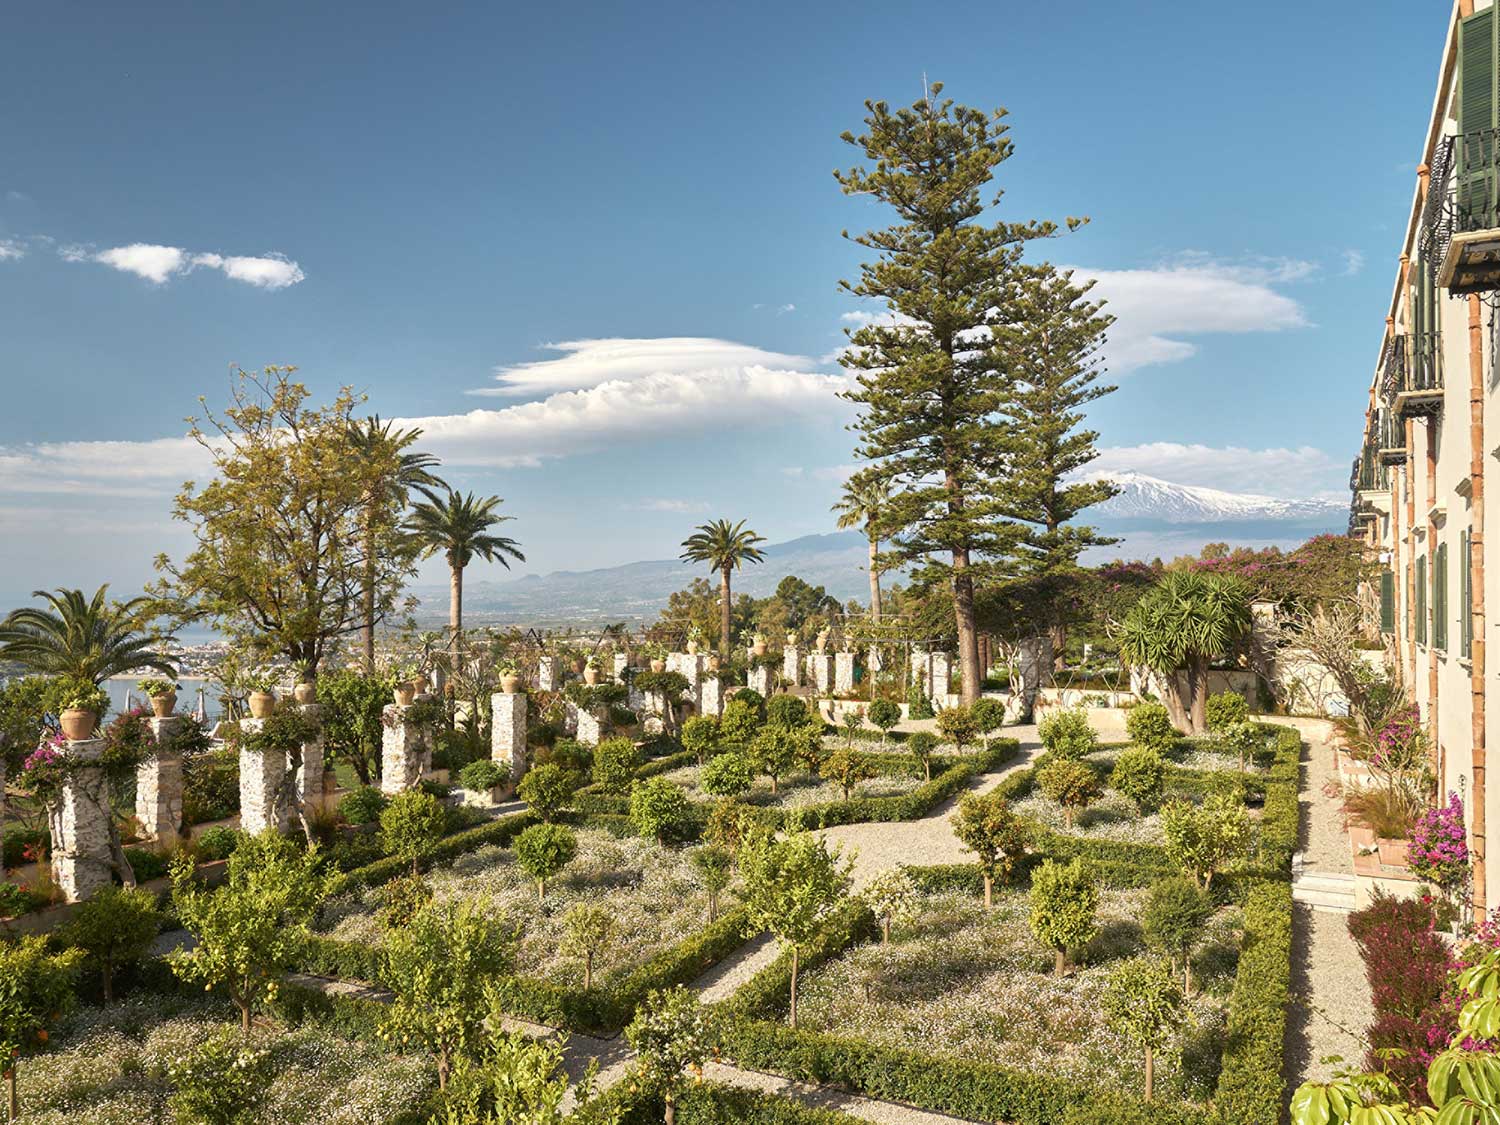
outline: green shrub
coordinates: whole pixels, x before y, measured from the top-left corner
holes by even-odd
[[[740,692],[726,704],[719,725],[721,741],[725,744],[733,746],[744,746],[752,740],[761,727],[760,708],[754,703],[741,697],[746,693]]]
[[[134,965],[144,957],[161,928],[162,915],[157,907],[155,895],[145,890],[108,886],[77,906],[68,922],[59,929],[58,935],[65,944],[83,950],[90,966],[100,972],[103,997],[107,1004],[113,1000],[112,982],[116,971]]]
[[[1278,1125],[1286,1094],[1282,1056],[1290,989],[1292,903],[1289,883],[1263,880],[1250,889],[1243,912],[1244,937],[1238,970],[1229,1004],[1227,1044],[1215,1100],[1224,1121],[1256,1125]]]
[[[568,806],[579,786],[580,775],[573,771],[564,769],[556,763],[548,763],[534,767],[522,777],[517,790],[519,796],[545,821],[552,822],[562,810]]]
[[[1098,774],[1086,763],[1067,757],[1057,757],[1037,771],[1036,781],[1043,793],[1062,807],[1066,828],[1073,828],[1075,815],[1100,797],[1102,789]]]
[[[347,823],[358,826],[376,822],[388,803],[387,798],[379,790],[372,786],[362,786],[349,793],[339,801],[338,812]]]
[[[933,755],[938,745],[938,738],[930,732],[920,731],[909,735],[906,741],[906,748],[911,757],[913,770],[922,774],[925,780],[930,782],[932,778],[931,765]]]
[[[654,839],[663,844],[690,837],[695,826],[691,804],[685,791],[665,778],[653,777],[637,785],[630,797],[630,821],[640,835]]]
[[[226,747],[206,753],[185,756],[183,760],[183,821],[190,825],[226,819],[239,812],[239,764],[237,751]]]
[[[196,837],[193,842],[195,853],[199,859],[208,862],[227,859],[234,851],[242,837],[238,831],[225,825],[216,825],[205,830]]]
[[[943,709],[937,716],[937,728],[940,735],[955,746],[961,753],[974,740],[978,733],[978,726],[969,707],[960,705]]]
[[[1081,707],[1052,711],[1038,723],[1038,737],[1047,751],[1066,758],[1079,759],[1093,751],[1097,745],[1097,735],[1090,724],[1086,713]]]
[[[983,736],[987,745],[990,734],[1003,726],[1006,714],[1004,704],[995,698],[982,697],[969,706],[970,711],[978,733]]]
[[[518,864],[538,883],[538,902],[544,901],[546,881],[562,870],[577,855],[577,839],[573,832],[563,826],[552,824],[540,824],[529,827],[517,837],[515,847]]]
[[[182,1055],[167,1058],[165,1068],[166,1076],[173,1089],[168,1103],[176,1121],[220,1125],[244,1125],[262,1119],[261,1111],[274,1074],[271,1050],[253,1046],[228,1028],[210,1034]]]
[[[572,738],[560,738],[544,751],[538,752],[535,758],[535,765],[554,765],[565,771],[575,773],[581,778],[586,777],[591,773],[593,764],[593,751],[582,743]]]
[[[380,905],[377,914],[377,921],[382,930],[397,929],[405,925],[423,908],[433,901],[433,893],[430,885],[420,874],[409,874],[393,879],[382,887],[379,896]]]
[[[458,774],[459,783],[466,790],[476,793],[484,793],[509,782],[510,770],[502,763],[489,759],[479,759],[464,765]]]
[[[889,732],[901,721],[900,706],[895,702],[888,699],[877,699],[872,702],[868,709],[868,718],[871,724],[881,731],[883,743],[887,741]]]
[[[1055,953],[1055,974],[1061,976],[1066,972],[1069,951],[1086,945],[1097,934],[1096,917],[1098,902],[1098,890],[1082,860],[1077,858],[1065,865],[1048,859],[1033,874],[1030,895],[1030,926],[1038,941]]]
[[[751,765],[742,754],[731,752],[717,755],[705,762],[700,770],[700,785],[705,792],[718,797],[739,797],[751,789],[753,778]]]
[[[768,724],[786,727],[798,727],[808,723],[810,715],[806,704],[800,697],[787,694],[779,694],[766,701],[766,720]]]
[[[1110,787],[1130,799],[1143,813],[1157,806],[1162,798],[1166,775],[1166,765],[1159,752],[1149,747],[1134,746],[1120,753],[1110,776]]]
[[[1147,906],[1142,916],[1142,928],[1148,944],[1166,954],[1175,966],[1181,966],[1184,976],[1184,988],[1190,988],[1189,972],[1191,951],[1201,937],[1205,926],[1213,913],[1212,899],[1187,876],[1173,876],[1158,881],[1152,885]]]
[[[640,762],[639,752],[631,739],[622,737],[601,740],[594,753],[593,778],[607,793],[621,794],[629,790]]]
[[[711,715],[701,715],[690,718],[683,724],[681,732],[681,741],[683,748],[692,753],[697,763],[701,765],[718,750],[721,736],[719,717]]]
[[[169,865],[167,859],[155,851],[139,847],[125,847],[123,851],[137,881],[144,882],[160,878],[167,874]]]
[[[380,816],[381,844],[387,855],[410,863],[413,874],[417,872],[418,860],[437,843],[444,834],[447,823],[446,810],[436,797],[419,789],[401,793],[392,798]]]
[[[1249,717],[1249,707],[1246,701],[1238,692],[1227,690],[1210,696],[1207,700],[1205,707],[1205,722],[1209,731],[1217,734],[1222,733],[1233,724],[1247,721]]]
[[[910,684],[907,694],[908,718],[912,720],[920,720],[934,718],[934,713],[931,701],[923,689],[920,682],[915,681]]]
[[[1153,701],[1139,702],[1128,710],[1126,718],[1127,733],[1132,743],[1164,753],[1174,748],[1179,738],[1179,734],[1172,725],[1169,711],[1164,704]]]

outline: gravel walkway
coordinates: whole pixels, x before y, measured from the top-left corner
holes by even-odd
[[[1303,752],[1302,786],[1299,798],[1301,829],[1300,841],[1306,867],[1311,870],[1352,874],[1353,869],[1349,843],[1338,798],[1329,798],[1323,791],[1324,787],[1337,779],[1333,748],[1323,743],[1307,743]]]
[[[887,1125],[961,1125],[968,1120],[922,1110],[896,1103],[880,1101],[842,1092],[829,1087],[796,1082],[783,1077],[717,1063],[709,1063],[705,1068],[705,1077],[711,1081],[795,1100],[809,1106],[836,1111],[866,1121]]]
[[[742,947],[735,953],[718,964],[690,985],[704,1003],[717,1003],[728,999],[744,984],[775,961],[780,952],[778,944],[770,934],[762,934]]]

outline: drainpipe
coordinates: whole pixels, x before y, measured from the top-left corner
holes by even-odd
[[[1473,873],[1472,892],[1475,917],[1483,917],[1487,907],[1486,868],[1486,745],[1484,549],[1484,389],[1481,301],[1477,295],[1468,296],[1470,474],[1470,592],[1472,621],[1470,674],[1472,762],[1472,790],[1470,816]]]

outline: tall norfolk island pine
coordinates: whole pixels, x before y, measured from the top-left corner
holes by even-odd
[[[980,222],[988,204],[980,193],[1012,150],[1001,110],[987,112],[935,99],[942,86],[934,83],[929,97],[893,113],[884,102],[867,102],[866,133],[842,138],[862,151],[874,164],[834,173],[847,194],[869,195],[897,209],[898,224],[853,239],[878,255],[845,290],[885,301],[895,323],[868,324],[854,333],[841,361],[858,383],[846,396],[860,406],[858,456],[872,462],[894,489],[881,523],[891,541],[890,564],[912,565],[918,582],[946,578],[953,594],[964,702],[976,700],[981,688],[975,605],[976,583],[1036,577],[1033,525],[1048,526],[1041,478],[1016,476],[1017,463],[1038,455],[1025,444],[1051,433],[1057,482],[1062,475],[1062,441],[1077,419],[1072,408],[1103,389],[1089,388],[1092,350],[1107,324],[1095,306],[1066,304],[1071,287],[1058,274],[1020,262],[1026,242],[1055,234],[1052,222]],[[1093,435],[1083,434],[1069,457],[1087,459]],[[1058,326],[1048,331],[1033,323],[1045,308],[1056,315]]]

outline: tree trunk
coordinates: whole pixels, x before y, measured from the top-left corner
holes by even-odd
[[[103,959],[101,963],[101,976],[103,1001],[107,1004],[112,1002],[113,998],[112,979],[112,965],[109,959]]]
[[[448,1082],[450,1067],[450,1060],[448,1048],[444,1046],[438,1053],[437,1064],[440,1090],[445,1090]]]
[[[1067,967],[1067,954],[1065,949],[1058,949],[1055,953],[1055,960],[1054,975],[1060,977],[1065,975]]]
[[[456,672],[459,666],[459,659],[461,648],[463,568],[455,565],[450,565],[450,670]]]
[[[1148,1046],[1145,1050],[1145,1086],[1144,1099],[1147,1103],[1153,1100],[1154,1086],[1154,1056],[1152,1048]]]
[[[877,559],[879,543],[878,538],[870,537],[869,542],[868,564],[869,572],[870,598],[870,617],[872,622],[878,624],[881,619],[882,608],[881,599],[880,576],[877,566]]]
[[[592,970],[593,952],[585,952],[584,982],[584,990],[589,991],[592,986]]]
[[[545,887],[545,879],[538,879],[538,903],[540,904],[544,902]]]
[[[375,646],[374,641],[375,619],[375,535],[371,526],[372,518],[367,512],[366,520],[364,582],[362,593],[362,607],[363,623],[360,630],[364,675],[373,675],[375,671]]]
[[[664,1121],[665,1125],[675,1125],[675,1104],[672,1092],[667,1092],[664,1096]]]
[[[1162,688],[1163,702],[1167,707],[1172,724],[1180,730],[1189,731],[1191,727],[1191,721],[1189,709],[1185,702],[1187,696],[1183,673],[1175,670],[1163,673],[1155,673],[1156,679]]]
[[[13,1122],[19,1118],[19,1107],[16,1068],[19,1060],[12,1058],[9,1062],[9,1067],[6,1072],[6,1077],[8,1097],[8,1119]]]
[[[732,639],[731,598],[731,568],[726,566],[721,569],[721,592],[720,623],[721,627],[720,656],[723,661],[730,660]]]
[[[709,923],[716,921],[718,914],[717,891],[710,891],[709,898]]]
[[[798,988],[799,954],[798,947],[793,943],[792,948],[792,967],[790,987],[790,1003],[789,1012],[791,1028],[795,1029],[797,1025],[797,1006]]]
[[[1063,805],[1063,813],[1066,829],[1071,830],[1074,826],[1074,814],[1071,806]]]
[[[984,905],[987,910],[993,906],[993,881],[992,876],[988,873],[982,873],[984,900]]]
[[[251,1032],[252,1018],[252,1006],[248,999],[242,1002],[237,1002],[240,1009],[242,1037],[248,1038]]]
[[[1052,661],[1054,672],[1064,672],[1066,667],[1066,656],[1067,628],[1062,622],[1054,622],[1049,630],[1051,642],[1053,648]]]
[[[952,586],[954,595],[955,619],[962,680],[961,702],[968,706],[980,697],[982,683],[979,665],[973,580],[969,570],[969,554],[967,550],[956,550],[952,552],[953,566]],[[938,685],[934,684],[931,689],[936,696]],[[948,685],[942,685],[945,693]]]
[[[1189,663],[1188,674],[1191,733],[1198,736],[1206,733],[1206,711],[1208,660],[1201,658],[1192,658]]]
[[[881,919],[882,933],[882,945],[889,945],[891,926],[891,917],[888,915]]]
[[[1192,994],[1192,981],[1190,952],[1184,951],[1184,994],[1186,998],[1191,998]]]

